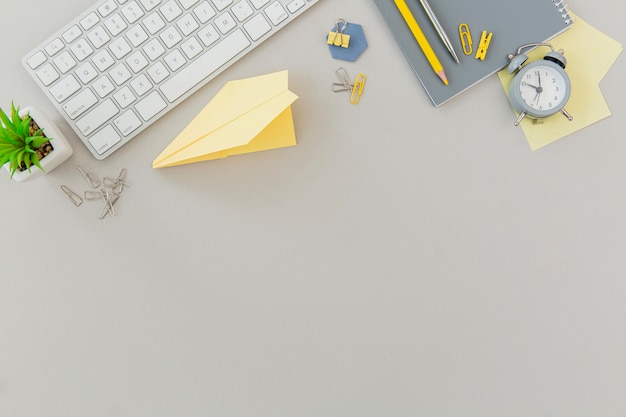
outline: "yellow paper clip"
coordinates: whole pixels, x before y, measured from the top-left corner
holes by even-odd
[[[477,51],[475,58],[477,59],[484,60],[491,40],[492,38],[493,33],[489,33],[487,36],[487,31],[485,29],[482,33],[480,41],[478,46]]]
[[[350,100],[352,104],[358,104],[360,100],[361,95],[362,95],[366,79],[365,75],[361,73],[359,73],[356,78],[355,82],[353,86],[351,94],[351,98]]]
[[[330,31],[328,35],[327,44],[345,48],[349,48],[350,36],[344,33],[344,32],[348,25],[348,22],[344,19],[338,19],[335,24],[335,31]]]
[[[473,51],[473,45],[471,36],[468,25],[462,22],[459,26],[459,33],[463,49],[464,55],[471,55]]]

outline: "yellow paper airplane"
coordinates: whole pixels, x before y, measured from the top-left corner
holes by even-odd
[[[165,149],[153,162],[153,168],[160,168],[222,158],[233,155],[291,146],[297,144],[290,105],[299,97],[288,90],[288,71],[274,73],[240,80],[229,81],[195,118],[191,122]]]

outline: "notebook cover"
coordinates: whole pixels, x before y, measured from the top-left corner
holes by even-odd
[[[565,8],[558,1],[544,0],[430,0],[431,7],[450,38],[461,63],[456,63],[441,40],[423,8],[419,0],[406,0],[407,4],[443,66],[450,84],[446,86],[434,72],[395,4],[393,0],[373,0],[393,34],[397,43],[435,106],[439,106],[509,64],[508,54],[514,54],[521,45],[532,43],[545,42],[570,27],[572,23]],[[464,55],[458,28],[461,23],[466,23],[469,27],[473,43],[473,51],[471,55]],[[491,41],[484,61],[475,58],[480,38],[483,30],[493,33]],[[557,50],[559,45],[553,45]]]

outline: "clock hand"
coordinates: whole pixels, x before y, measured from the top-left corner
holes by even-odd
[[[541,76],[539,71],[537,74],[539,86],[540,89],[541,87]]]

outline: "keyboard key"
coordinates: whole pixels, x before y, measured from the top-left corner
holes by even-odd
[[[109,73],[110,77],[112,78],[116,85],[120,86],[132,77],[131,73],[126,66],[122,62],[113,68]]]
[[[107,50],[103,50],[94,56],[93,61],[97,67],[101,72],[105,71],[115,63],[115,61],[111,55]]]
[[[136,96],[132,92],[129,87],[125,86],[120,90],[116,92],[113,96],[116,101],[121,108],[126,108],[136,100]]]
[[[305,5],[305,0],[295,0],[286,5],[290,13],[294,13]]]
[[[148,92],[152,87],[152,85],[145,74],[140,74],[139,76],[130,82],[130,85],[134,91],[138,96],[141,96]]]
[[[98,100],[94,93],[89,89],[83,90],[63,105],[64,110],[72,120],[75,119],[98,102]]]
[[[81,39],[71,46],[71,50],[76,58],[81,62],[93,54],[94,51],[87,41],[85,39]]]
[[[213,3],[219,12],[223,10],[233,2],[233,0],[212,0]]]
[[[67,98],[80,89],[81,86],[74,76],[70,74],[66,77],[50,88],[50,92],[56,100],[60,103],[66,100]]]
[[[168,101],[173,102],[238,54],[249,46],[250,43],[242,31],[238,29],[215,45],[189,65],[163,83],[161,89]]]
[[[260,9],[271,1],[272,0],[251,0],[251,1],[253,5],[257,10]]]
[[[119,135],[111,125],[107,125],[100,131],[95,134],[88,140],[90,144],[94,149],[98,155],[102,155],[122,140]]]
[[[205,0],[197,6],[194,10],[195,15],[199,20],[201,24],[208,22],[216,14],[211,5]]]
[[[95,107],[81,119],[76,122],[77,128],[86,136],[98,129],[100,127],[119,112],[118,108],[110,98]]]
[[[144,8],[148,11],[150,11],[160,4],[161,4],[161,0],[140,0]]]
[[[73,58],[68,51],[63,51],[54,59],[54,63],[61,73],[65,74],[70,70],[76,66],[76,62]]]
[[[108,29],[112,36],[116,36],[123,32],[128,26],[122,17],[119,13],[114,13],[105,21],[105,25],[107,29]]]
[[[271,30],[271,26],[262,14],[258,14],[248,22],[246,22],[243,26],[246,31],[253,41],[257,40]]]
[[[92,84],[92,86],[101,99],[105,97],[109,94],[114,91],[114,85],[107,76],[102,76]]]
[[[144,25],[150,34],[154,35],[155,34],[164,27],[165,27],[165,23],[158,12],[154,12],[142,21]]]
[[[201,45],[198,40],[194,37],[193,37],[181,44],[181,48],[187,57],[187,58],[192,59],[196,56],[201,53],[203,49]]]
[[[149,62],[140,51],[136,51],[127,58],[126,62],[131,68],[134,73],[137,73],[143,69],[148,66]]]
[[[160,34],[160,37],[163,41],[167,48],[171,48],[182,40],[182,37],[175,27],[171,26],[165,30]]]
[[[236,22],[232,16],[229,12],[225,12],[225,13],[217,17],[215,21],[216,25],[218,29],[222,34],[226,34],[236,26]]]
[[[27,63],[31,69],[35,69],[45,62],[47,58],[46,58],[45,54],[41,51],[39,51],[33,55],[29,58],[28,57]]]
[[[221,37],[213,26],[209,24],[205,28],[198,32],[198,36],[204,45],[208,47],[215,42]]]
[[[98,6],[98,11],[102,17],[106,17],[107,16],[116,9],[117,9],[117,5],[114,0],[109,0],[104,3],[104,4],[99,7]]]
[[[134,47],[138,47],[143,43],[148,40],[149,36],[141,26],[137,25],[132,28],[132,29],[128,31],[127,36],[129,40]]]
[[[158,62],[147,70],[147,74],[150,76],[154,83],[159,83],[165,79],[169,74],[165,66],[162,62]]]
[[[147,121],[154,117],[156,114],[167,107],[166,103],[156,91],[154,91],[138,103],[135,108],[143,119]]]
[[[275,1],[267,7],[265,11],[270,20],[274,25],[278,25],[280,23],[284,20],[288,18],[288,14],[282,7],[279,1]]]
[[[102,26],[98,26],[88,34],[88,38],[96,49],[100,48],[110,40],[110,37],[106,31]]]
[[[153,39],[147,43],[143,48],[144,51],[150,60],[153,61],[155,60],[164,53],[165,53],[165,49],[157,39]]]
[[[129,23],[134,23],[144,16],[144,13],[140,6],[133,0],[122,8],[122,12],[124,16],[125,16]]]
[[[160,8],[160,10],[163,15],[168,22],[172,21],[182,14],[182,10],[180,8],[174,0],[170,0],[170,1]]]
[[[132,48],[124,38],[118,38],[112,42],[109,48],[113,54],[118,60],[121,59],[131,52]]]
[[[45,50],[48,54],[50,56],[54,56],[54,55],[62,50],[64,46],[63,42],[58,38],[56,38],[48,44],[45,48]]]
[[[86,62],[75,70],[76,74],[84,85],[88,83],[97,77],[98,73],[90,62]]]
[[[176,23],[178,27],[185,37],[194,32],[199,26],[197,22],[190,12],[181,18]]]
[[[65,32],[62,35],[66,43],[70,43],[77,39],[82,33],[80,29],[77,25],[73,25]]]
[[[198,3],[199,0],[180,0],[181,4],[185,10],[189,9],[191,7],[197,3]]]
[[[132,110],[128,110],[119,117],[114,120],[114,123],[123,136],[127,136],[142,125],[142,123],[140,120]]]
[[[241,0],[234,5],[231,10],[240,23],[242,22],[253,14],[254,12],[253,10],[246,0]]]
[[[88,30],[90,29],[98,23],[100,19],[99,18],[94,12],[91,12],[84,18],[79,22],[84,30]]]
[[[46,87],[59,78],[59,74],[50,63],[44,65],[41,69],[37,71],[36,75]]]
[[[170,69],[171,71],[175,71],[182,67],[186,63],[185,59],[179,50],[174,50],[174,51],[165,56],[164,60]]]

